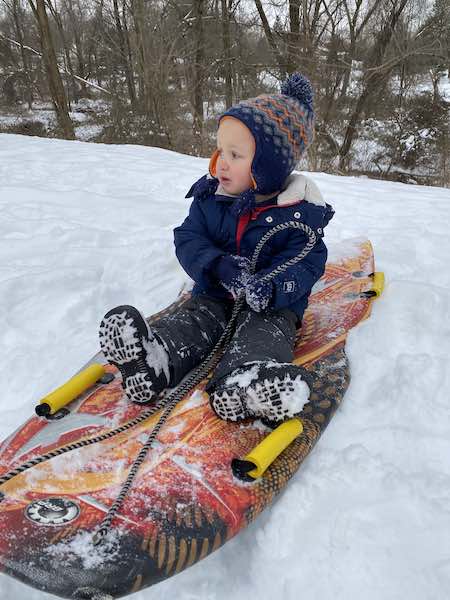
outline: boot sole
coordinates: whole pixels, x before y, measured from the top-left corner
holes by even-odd
[[[217,416],[225,420],[238,421],[249,417],[261,419],[265,425],[274,428],[287,419],[299,414],[289,406],[291,398],[295,398],[299,392],[297,387],[299,383],[297,379],[301,375],[301,381],[306,384],[311,392],[312,386],[312,376],[306,369],[293,365],[283,365],[283,376],[278,368],[282,365],[276,365],[272,367],[264,367],[264,376],[244,388],[237,385],[228,386],[220,386],[210,395],[210,403]]]
[[[153,380],[151,371],[146,362],[147,354],[143,343],[154,342],[154,336],[149,337],[149,329],[144,318],[138,310],[132,306],[124,305],[110,310],[104,317],[100,325],[99,336],[101,349],[107,361],[118,368],[122,376],[122,386],[128,398],[134,402],[143,403],[151,401],[155,397],[155,392],[152,388]]]

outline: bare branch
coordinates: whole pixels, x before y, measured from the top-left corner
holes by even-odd
[[[109,95],[113,95],[111,92],[104,88],[74,74],[69,73],[66,69],[59,69],[63,74],[69,75],[82,82]],[[21,47],[20,43],[0,33],[0,38],[1,38],[19,47]],[[42,59],[43,58],[42,54],[31,47],[23,44],[23,48],[33,53]]]

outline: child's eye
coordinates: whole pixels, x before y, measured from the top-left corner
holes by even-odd
[[[236,152],[232,152],[232,157],[235,158],[239,158],[239,156]]]

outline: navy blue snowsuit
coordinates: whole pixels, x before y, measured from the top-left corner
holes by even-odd
[[[301,322],[312,287],[324,272],[328,252],[323,241],[323,231],[334,213],[332,207],[324,202],[315,186],[310,182],[316,191],[315,202],[305,200],[296,188],[295,177],[290,176],[291,184],[282,194],[260,203],[251,213],[237,217],[231,207],[236,198],[213,193],[194,196],[187,219],[174,232],[176,254],[182,266],[195,283],[191,299],[176,312],[152,324],[152,328],[165,345],[169,353],[171,365],[171,385],[175,385],[208,354],[219,338],[231,314],[233,300],[213,274],[215,262],[224,254],[239,255],[251,258],[256,245],[264,234],[275,225],[289,221],[301,221],[313,229],[317,236],[316,245],[305,259],[274,279],[274,290],[271,302],[265,311],[258,314],[246,306],[239,315],[235,335],[215,371],[209,390],[233,371],[247,362],[262,361],[292,362],[297,325]],[[264,274],[297,255],[307,243],[307,236],[300,230],[290,228],[274,235],[262,249],[257,265],[257,273]]]
[[[228,298],[229,294],[211,273],[212,264],[223,254],[241,255],[250,259],[256,246],[266,232],[276,225],[289,221],[301,221],[313,229],[318,239],[316,245],[304,260],[274,278],[274,293],[269,307],[275,310],[287,308],[295,312],[300,322],[307,304],[311,288],[324,272],[328,252],[323,241],[323,230],[335,213],[329,204],[320,205],[301,200],[295,200],[279,204],[279,195],[258,205],[251,214],[237,217],[230,208],[235,199],[229,196],[209,194],[202,197],[194,197],[189,214],[181,226],[174,230],[176,252],[179,262],[195,283],[193,295],[207,294],[215,298]],[[291,228],[278,233],[264,245],[255,270],[262,274],[273,271],[276,267],[299,254],[309,240],[301,230]]]

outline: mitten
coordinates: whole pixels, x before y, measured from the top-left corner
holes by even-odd
[[[250,260],[244,257],[232,255],[222,255],[216,262],[213,269],[215,275],[222,285],[228,291],[229,291],[235,299],[244,288],[250,276]]]
[[[266,308],[267,308],[272,297],[273,289],[273,285],[272,281],[263,281],[263,279],[257,275],[252,275],[248,280],[245,287],[246,297],[246,301],[249,307],[256,312],[260,312]]]

